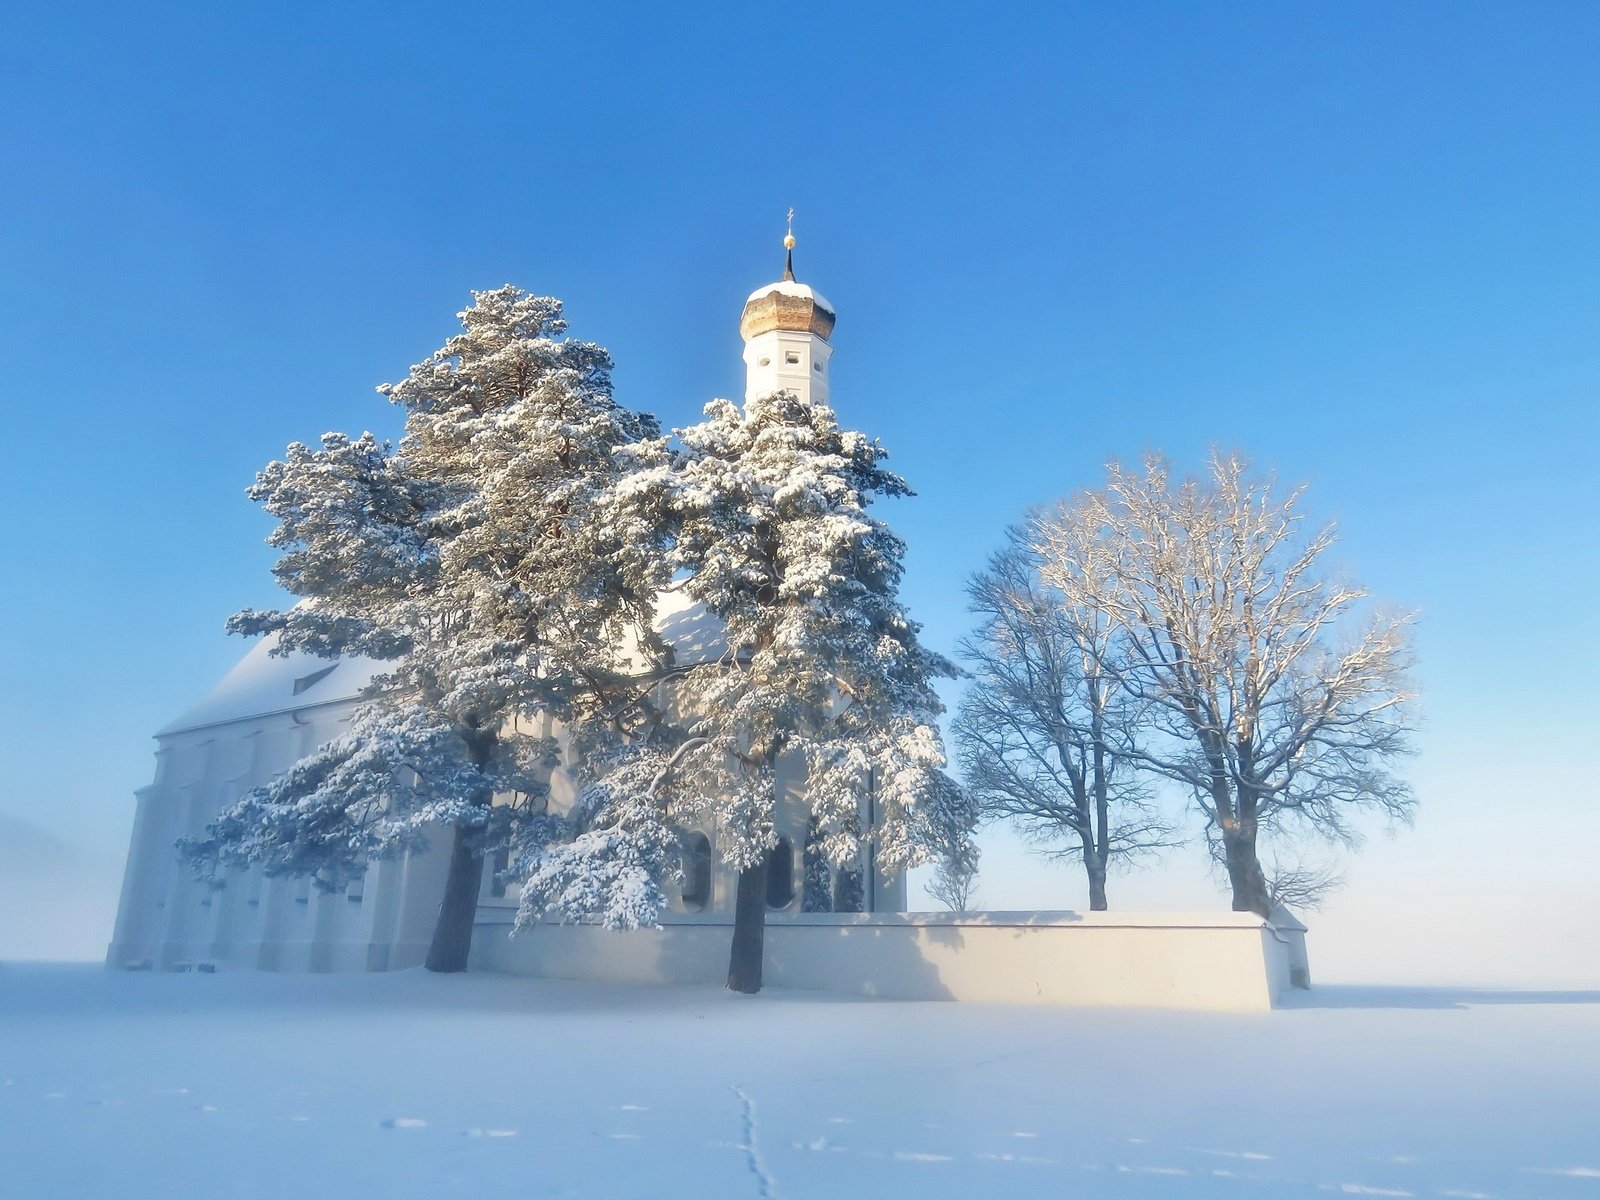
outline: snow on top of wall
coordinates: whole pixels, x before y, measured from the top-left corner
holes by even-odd
[[[383,663],[363,658],[326,659],[298,652],[283,656],[271,655],[277,643],[276,635],[268,635],[257,642],[204,699],[158,731],[157,737],[189,730],[354,698],[382,669]]]

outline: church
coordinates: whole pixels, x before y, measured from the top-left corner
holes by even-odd
[[[420,966],[441,900],[449,857],[447,836],[396,858],[379,861],[341,893],[322,892],[307,878],[266,878],[251,870],[216,891],[193,877],[174,851],[178,838],[200,835],[216,813],[343,731],[377,665],[363,660],[271,655],[272,639],[265,637],[196,705],[157,731],[155,780],[140,791],[108,965],[114,968],[166,970],[383,971]],[[805,911],[807,805],[803,763],[779,769],[778,839],[769,870],[766,975],[767,985],[897,998],[1240,1009],[1270,1008],[1288,987],[1308,981],[1303,927],[1288,917],[1269,921],[1249,913],[908,913],[906,878],[879,872],[869,855],[825,912]],[[484,870],[472,950],[473,968],[556,978],[636,982],[708,983],[722,980],[732,928],[736,873],[722,866],[705,835],[691,834],[685,843],[683,883],[657,927],[621,933],[582,923],[541,925],[511,937],[518,898],[494,868]],[[827,403],[836,310],[822,295],[793,277],[791,234],[784,277],[751,293],[740,316],[747,401],[785,389]],[[716,651],[716,619],[669,592],[657,605],[656,628],[681,663]],[[561,809],[575,798],[574,782],[558,767],[551,778],[550,804]]]

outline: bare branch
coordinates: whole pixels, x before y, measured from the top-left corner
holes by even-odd
[[[1153,807],[1150,791],[1131,768],[1141,755],[1145,704],[1119,685],[1123,651],[1106,612],[1071,604],[1060,589],[1047,586],[1039,575],[1039,557],[1022,528],[1007,533],[1007,543],[968,584],[969,608],[978,618],[978,627],[959,647],[972,681],[951,729],[965,777],[985,816],[1010,822],[1045,852],[1075,858],[1085,865],[1092,909],[1106,908],[1105,877],[1116,862],[1159,852],[1173,843],[1172,832]]]
[[[1097,613],[1115,629],[1113,638],[1093,644],[1100,671],[1143,709],[1148,733],[1124,749],[1125,760],[1141,773],[1184,785],[1218,837],[1234,888],[1234,906],[1266,911],[1270,888],[1256,853],[1256,835],[1283,814],[1336,842],[1350,836],[1341,810],[1363,806],[1405,821],[1415,800],[1393,765],[1408,752],[1415,694],[1410,685],[1409,616],[1359,617],[1367,592],[1330,576],[1325,559],[1337,536],[1331,524],[1309,533],[1300,505],[1303,488],[1284,492],[1238,455],[1213,454],[1205,478],[1174,481],[1165,459],[1151,455],[1139,471],[1111,463],[1106,487],[1035,515],[1026,532],[1028,548],[1038,556],[1040,576],[1066,613]]]

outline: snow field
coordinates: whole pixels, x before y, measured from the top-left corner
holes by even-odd
[[[481,976],[145,975],[79,966],[0,966],[0,1195],[12,1200],[115,1196],[430,1198],[495,1194],[560,1197],[1069,1196],[1102,1197],[1442,1197],[1528,1200],[1600,1198],[1600,994],[1321,988],[1287,1011],[1240,1015],[878,1002],[772,991],[749,999],[711,988],[633,988]]]

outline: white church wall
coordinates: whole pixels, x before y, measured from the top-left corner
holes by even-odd
[[[279,969],[343,969],[347,965],[366,965],[372,920],[363,886],[355,903],[345,892],[324,898],[306,881],[263,879],[258,872],[235,872],[216,890],[201,882],[176,857],[175,842],[180,836],[200,834],[221,809],[341,731],[349,719],[352,703],[338,700],[190,729],[168,729],[159,738],[155,781],[139,794],[122,902],[107,959],[111,964],[169,967],[208,960]]]
[[[1267,1011],[1290,986],[1291,941],[1253,914],[1081,914],[1064,912],[964,914],[772,914],[767,922],[765,979],[769,986],[887,998],[1084,1006],[1121,1006],[1229,1011]],[[491,909],[481,913],[472,957],[475,968],[530,976],[628,983],[714,984],[725,979],[732,928],[730,913],[673,917],[655,929],[619,932],[582,924],[541,926],[510,938],[508,911]]]
[[[205,961],[283,971],[387,970],[419,965],[425,956],[448,863],[449,829],[431,830],[428,846],[394,860],[376,863],[354,891],[324,895],[309,880],[266,879],[257,871],[232,872],[220,890],[201,883],[176,856],[177,838],[200,835],[223,807],[267,781],[340,732],[349,720],[354,703],[341,700],[186,730],[169,730],[160,737],[155,781],[140,792],[118,922],[106,959],[111,965],[169,968]],[[777,833],[787,839],[794,896],[785,911],[798,912],[803,897],[803,850],[808,819],[803,758],[791,754],[778,765]],[[730,911],[738,880],[712,847],[712,886],[704,912]],[[878,877],[869,899],[880,907],[904,905],[904,877]],[[551,806],[566,811],[576,798],[576,785],[560,767],[551,775]],[[482,889],[486,906],[515,905],[516,886],[495,898],[492,870],[486,870]]]

